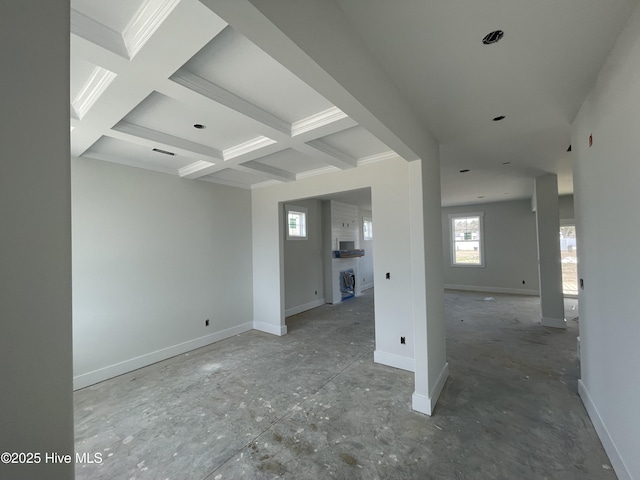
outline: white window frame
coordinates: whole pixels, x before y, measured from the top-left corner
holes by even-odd
[[[285,207],[285,232],[287,240],[308,240],[308,208],[303,207],[290,204],[286,204]],[[303,223],[304,231],[304,235],[299,236],[290,234],[289,225],[289,215],[291,212],[295,213],[302,214],[304,219]]]
[[[483,222],[484,212],[475,212],[471,213],[463,213],[449,214],[449,235],[450,251],[451,267],[469,267],[476,268],[485,266],[484,237],[484,227]],[[456,263],[455,248],[456,244],[455,235],[454,220],[460,218],[469,218],[472,217],[479,217],[479,246],[480,264],[463,263]]]
[[[363,226],[362,228],[363,236],[363,240],[368,241],[372,240],[373,238],[372,225],[372,218],[370,217],[364,217],[362,218],[363,222]],[[371,226],[370,230],[369,228],[370,234],[368,237],[366,234],[365,223],[367,223],[368,222]]]

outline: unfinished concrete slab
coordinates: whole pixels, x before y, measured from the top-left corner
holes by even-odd
[[[545,328],[539,324],[539,299],[535,297],[448,292],[446,298],[450,376],[433,418],[412,411],[413,374],[373,363],[374,338],[373,291],[335,306],[326,305],[287,319],[289,334],[279,338],[255,330],[75,392],[76,451],[102,454],[102,463],[76,466],[77,479],[231,479],[244,478],[481,479],[523,478],[574,479],[616,479],[577,393],[578,371],[575,340],[578,328],[576,300],[566,300],[568,330]]]

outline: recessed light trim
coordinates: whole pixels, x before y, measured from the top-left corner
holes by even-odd
[[[156,148],[153,148],[153,151],[158,153],[167,154],[165,155],[175,156],[175,153],[168,151]]]
[[[206,127],[202,124],[197,123],[193,125],[194,128],[199,129],[205,129]]]
[[[501,116],[497,116],[492,119],[495,122],[500,121],[506,118],[504,115],[499,115]]]
[[[463,169],[458,172],[462,173],[466,173],[470,171],[469,169]]]
[[[491,32],[484,37],[482,41],[483,44],[488,45],[496,43],[502,39],[505,33],[501,30],[496,30],[492,32]]]

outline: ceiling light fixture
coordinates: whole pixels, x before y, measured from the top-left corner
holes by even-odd
[[[469,169],[463,169],[458,172],[462,173],[466,173],[470,171]]]
[[[192,126],[197,129],[202,129],[207,128],[202,124],[197,123]]]
[[[499,41],[503,38],[504,34],[505,33],[501,30],[498,30],[491,32],[484,37],[482,41],[483,44],[488,45],[493,44]]]
[[[158,153],[167,154],[165,155],[175,156],[175,153],[168,151],[156,148],[153,148],[153,151]]]
[[[500,121],[506,118],[504,115],[499,115],[501,116],[494,117],[492,120],[495,122]]]

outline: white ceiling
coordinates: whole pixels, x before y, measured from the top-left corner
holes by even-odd
[[[247,188],[292,181],[305,176],[356,167],[360,164],[396,156],[393,152],[342,112],[196,0],[155,0],[127,1],[72,0],[71,17],[71,96],[72,154],[181,176]],[[174,153],[169,156],[153,149]],[[200,124],[205,127],[197,130],[193,124]]]
[[[255,188],[346,168],[395,156],[388,147],[226,23],[196,0],[71,0],[71,98],[72,154],[245,188]],[[459,0],[453,3],[434,0],[324,0],[336,2],[369,49],[441,144],[442,205],[473,203],[531,197],[533,177],[546,173],[558,173],[560,193],[572,193],[570,126],[597,73],[637,0],[564,0],[560,2],[521,0]],[[481,38],[496,28],[505,31],[503,40],[493,45],[482,45]],[[491,120],[500,114],[507,117],[499,123]],[[154,148],[175,153],[171,155],[154,152]]]

